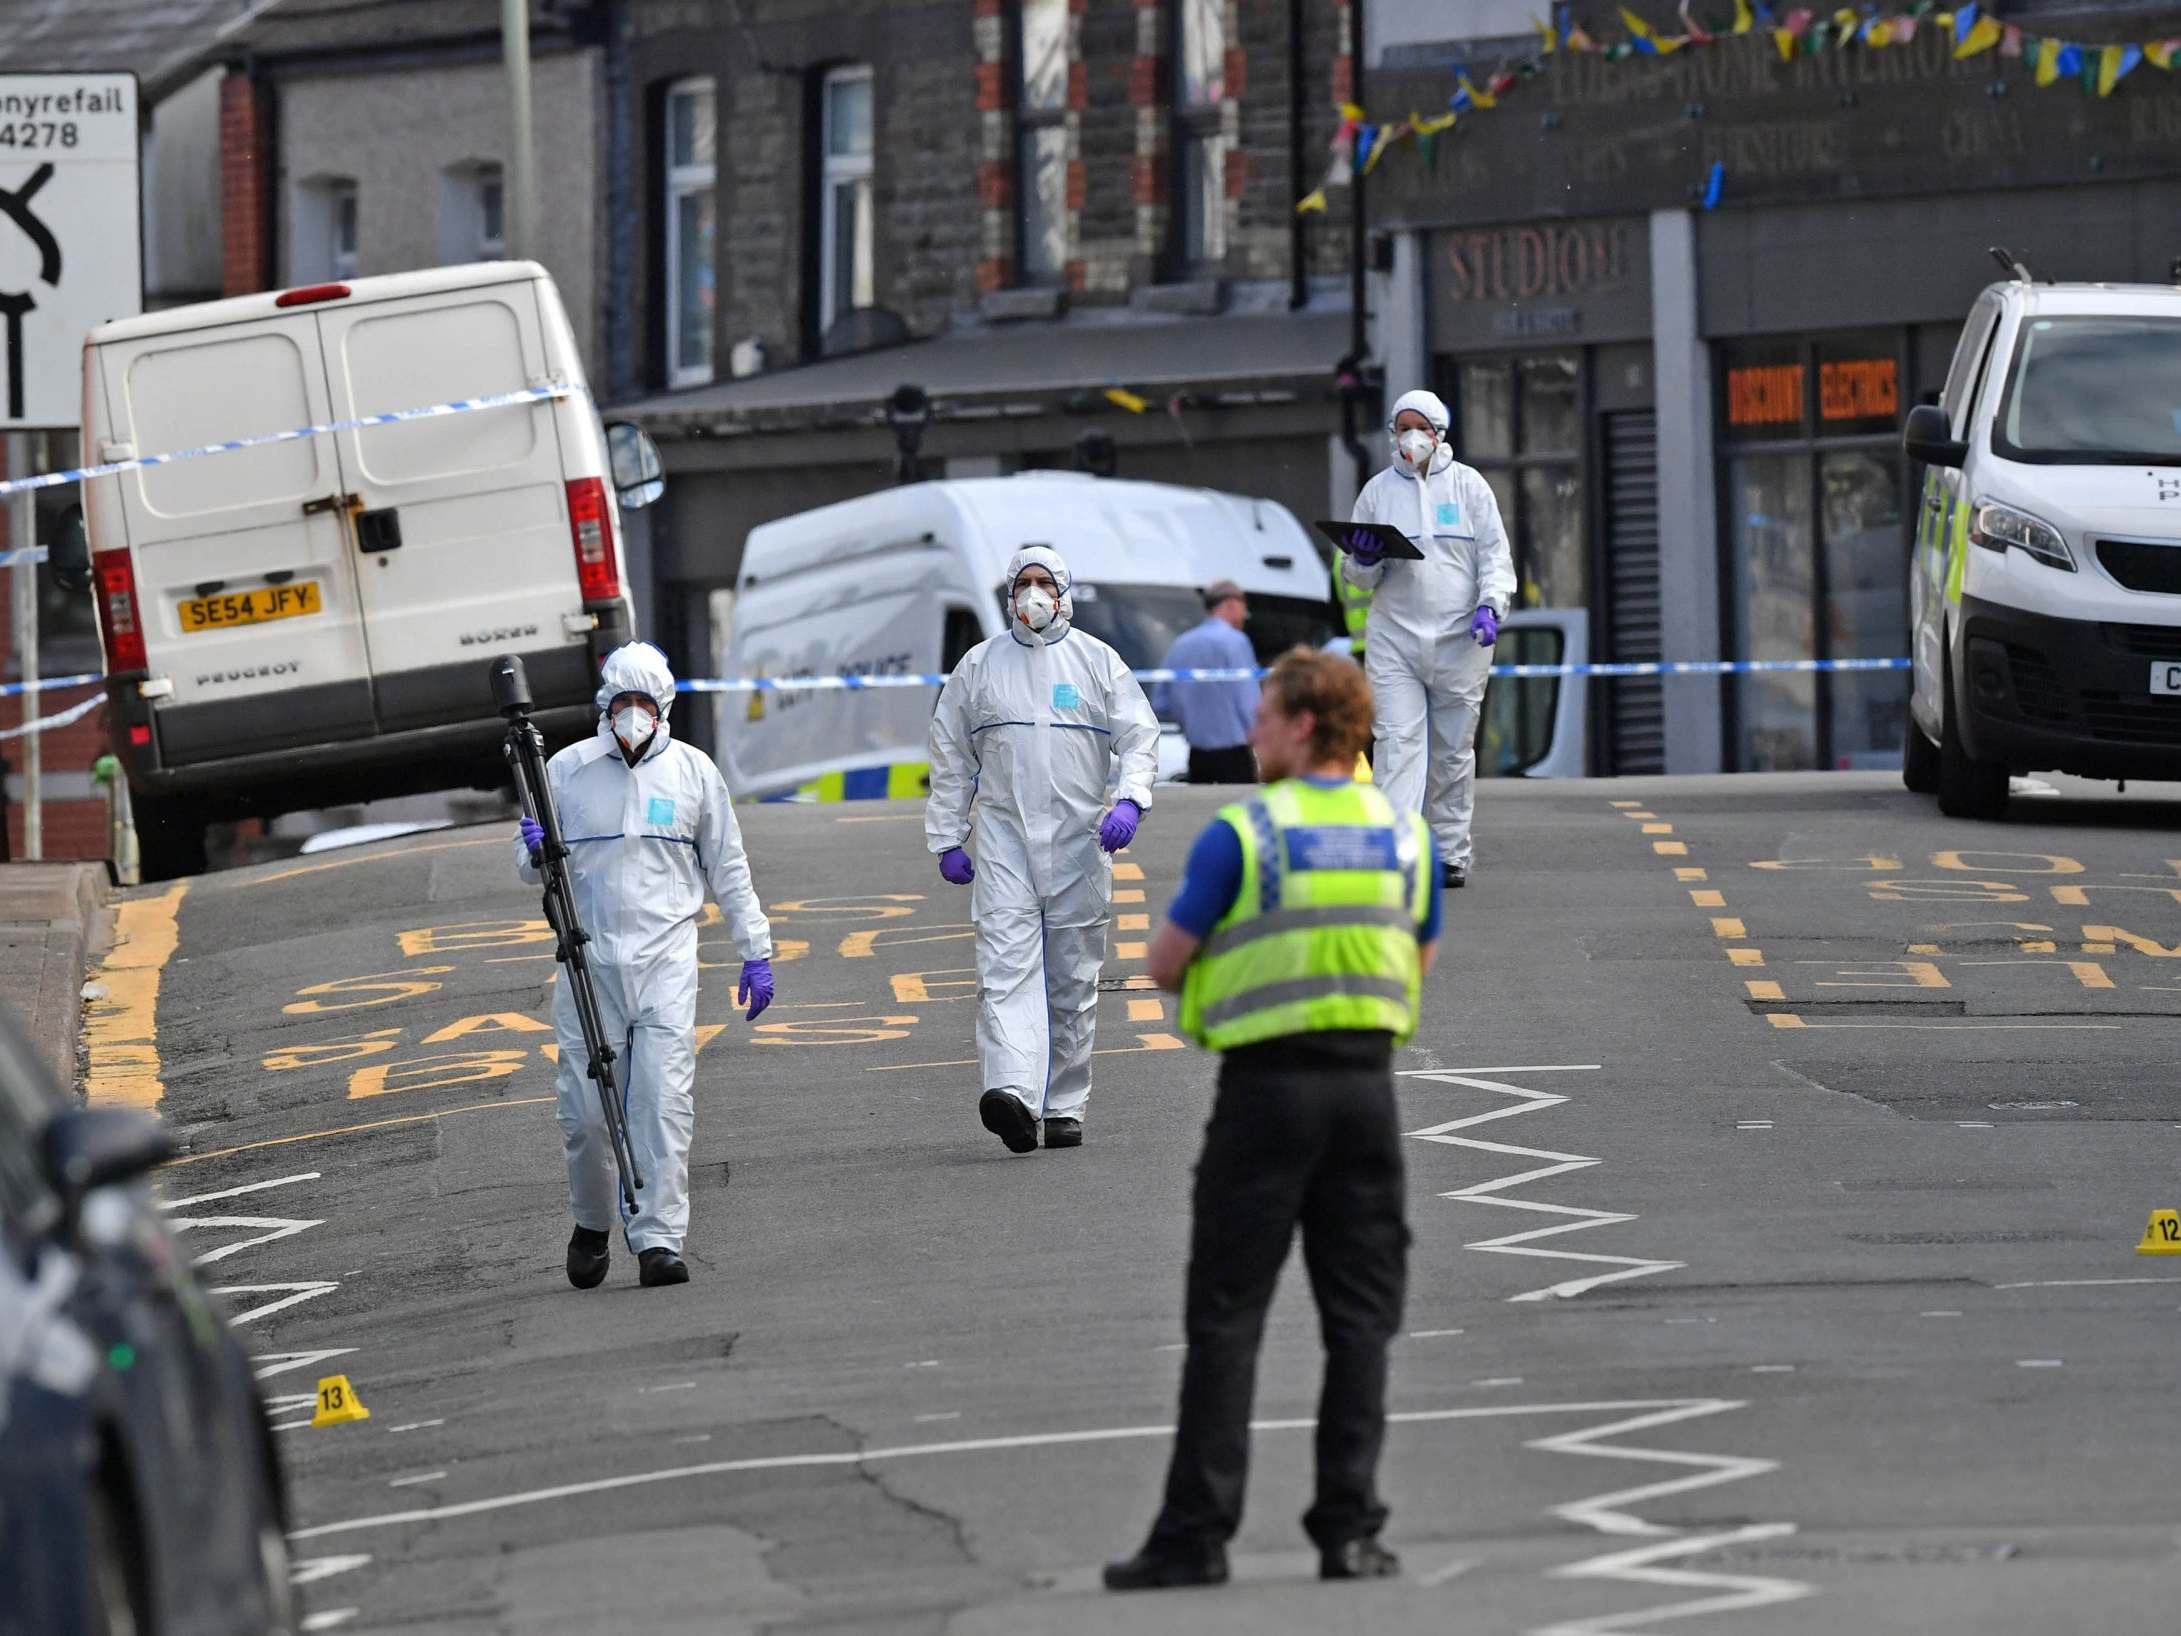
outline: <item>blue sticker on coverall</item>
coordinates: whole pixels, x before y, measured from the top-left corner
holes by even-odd
[[[1458,527],[1460,520],[1460,509],[1457,502],[1444,502],[1436,504],[1436,526],[1445,527]]]
[[[675,803],[671,798],[651,797],[648,803],[647,820],[652,826],[667,827],[672,826],[675,821]]]
[[[1057,710],[1073,710],[1080,706],[1080,696],[1078,687],[1074,683],[1061,682],[1054,684],[1052,692],[1053,708]]]

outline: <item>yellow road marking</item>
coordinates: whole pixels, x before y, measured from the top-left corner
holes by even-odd
[[[1140,1042],[1137,1046],[1095,1049],[1092,1055],[1134,1054],[1149,1051],[1186,1050],[1186,1043],[1172,1035],[1161,1033],[1147,1033],[1137,1036]],[[876,1072],[967,1067],[979,1066],[979,1059],[958,1059],[946,1061],[921,1063],[868,1065],[866,1071]]]
[[[1147,1000],[1132,999],[1127,1002],[1127,1019],[1132,1022],[1152,1022],[1164,1020],[1164,1009],[1162,1000],[1153,999]]]
[[[404,858],[430,852],[488,845],[505,845],[506,841],[498,836],[452,841],[371,853],[361,856],[288,869],[236,882],[237,886],[244,888],[259,886],[311,874],[394,858]]]
[[[1761,1001],[1784,1001],[1784,991],[1778,982],[1770,980],[1745,980],[1745,986],[1751,999]]]
[[[1676,866],[1673,871],[1678,882],[1700,882],[1708,879],[1708,873],[1705,868],[1689,866]]]
[[[87,1098],[90,1104],[155,1109],[164,1092],[157,1049],[157,1006],[163,970],[178,948],[178,908],[191,883],[185,878],[157,896],[124,900],[117,909],[114,946],[100,965],[97,979],[106,992],[88,1005],[84,1028],[89,1051]]]
[[[1118,915],[1115,920],[1115,929],[1119,931],[1145,931],[1149,929],[1150,917],[1146,914],[1132,914]]]
[[[1726,906],[1723,892],[1715,889],[1692,889],[1689,894],[1694,906],[1701,908],[1722,908]]]
[[[1656,823],[1646,823],[1641,826],[1641,833],[1649,835],[1661,835],[1675,833],[1672,823],[1658,822]]]
[[[1114,945],[1115,957],[1122,960],[1141,960],[1147,957],[1148,944],[1143,942],[1120,941]]]
[[[1730,917],[1712,917],[1711,923],[1715,936],[1724,939],[1742,939],[1748,936],[1742,919]]]
[[[1116,889],[1111,897],[1114,904],[1140,904],[1146,902],[1146,892],[1142,889]]]
[[[1653,848],[1655,853],[1662,856],[1686,856],[1688,851],[1687,844],[1680,841],[1653,841]]]
[[[1803,1029],[1810,1026],[1804,1019],[1792,1014],[1773,1013],[1768,1015],[1767,1020],[1775,1029]]]
[[[1726,950],[1732,964],[1738,967],[1762,967],[1766,964],[1763,952],[1758,948],[1740,947]]]
[[[333,1128],[287,1137],[268,1139],[185,1156],[172,1161],[168,1169],[247,1152],[439,1119],[469,1112],[498,1108],[527,1106],[554,1102],[556,1097],[546,1096],[484,1103]]]
[[[1939,945],[1928,943],[1914,943],[1907,945],[1906,952],[1913,955],[1926,955],[1935,956],[1942,955],[1943,951]]]
[[[1140,881],[1146,878],[1141,865],[1131,862],[1121,861],[1113,865],[1113,876],[1115,880]]]
[[[1609,805],[1617,809],[1633,809],[1638,808],[1643,804],[1637,801],[1621,800],[1609,801]]]

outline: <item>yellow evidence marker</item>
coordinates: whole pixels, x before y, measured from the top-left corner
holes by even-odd
[[[322,1378],[318,1383],[316,1408],[311,1424],[313,1428],[369,1419],[370,1411],[362,1403],[345,1374]]]
[[[2181,1255],[2181,1212],[2174,1209],[2159,1209],[2151,1212],[2143,1239],[2136,1248],[2136,1253],[2143,1255]]]

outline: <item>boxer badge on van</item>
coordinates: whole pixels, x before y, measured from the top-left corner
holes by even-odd
[[[502,642],[534,637],[539,634],[539,627],[535,624],[521,626],[490,629],[472,633],[463,633],[459,638],[461,646],[493,645]]]

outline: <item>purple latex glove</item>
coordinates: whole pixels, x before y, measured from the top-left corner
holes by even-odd
[[[1384,557],[1384,545],[1372,532],[1358,527],[1348,535],[1348,547],[1350,556],[1360,567],[1369,568],[1377,566]]]
[[[963,848],[957,846],[941,854],[939,861],[939,870],[944,880],[958,886],[968,885],[974,880],[975,872],[972,860]]]
[[[1499,616],[1488,606],[1480,606],[1475,610],[1469,631],[1480,646],[1489,646],[1495,643],[1499,630]]]
[[[519,824],[519,834],[522,843],[527,850],[533,867],[540,865],[544,833],[542,826],[533,818],[526,815],[521,818]]]
[[[775,992],[774,977],[769,959],[746,960],[742,965],[736,998],[737,1005],[747,1004],[746,1020],[754,1021],[772,1002]]]
[[[1109,853],[1118,852],[1129,846],[1135,837],[1141,818],[1141,808],[1132,800],[1124,798],[1117,802],[1101,823],[1099,833],[1100,848]]]

